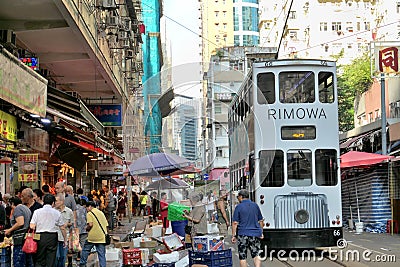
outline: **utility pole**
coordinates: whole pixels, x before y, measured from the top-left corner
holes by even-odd
[[[382,71],[381,76],[381,127],[382,147],[382,155],[387,155],[387,144],[386,127],[387,121],[386,123],[386,118],[385,93],[385,75]]]

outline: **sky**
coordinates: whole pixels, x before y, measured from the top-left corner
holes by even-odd
[[[199,28],[200,24],[199,15],[199,4],[198,0],[164,0],[163,12],[165,24],[161,26],[161,33],[163,40],[167,43],[168,55],[172,60],[173,72],[172,71],[173,83],[176,93],[193,96],[200,96],[199,86],[201,77],[199,62],[201,59],[200,53],[202,49],[199,47],[200,39],[199,35],[201,31]]]

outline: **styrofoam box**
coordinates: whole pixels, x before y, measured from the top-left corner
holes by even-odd
[[[207,236],[198,236],[194,237],[194,251],[199,251],[203,252],[212,251],[216,251],[223,250],[224,248],[224,237],[222,236],[217,236],[209,235]]]
[[[136,237],[138,238],[134,238],[132,239],[133,245],[133,247],[136,248],[140,247],[140,242],[142,241],[142,237]]]
[[[162,234],[162,225],[156,225],[146,229],[145,232],[146,236],[151,237],[160,237]]]
[[[189,265],[189,256],[187,255],[175,263],[175,266],[184,267],[190,266]]]
[[[148,265],[146,264],[149,263],[149,252],[150,254],[149,248],[140,248],[141,252],[142,265],[144,264]]]
[[[106,260],[109,261],[117,261],[119,260],[119,256],[121,252],[121,250],[117,248],[106,248]]]
[[[219,231],[217,223],[208,223],[207,226],[207,232],[210,234],[218,234],[219,232]]]
[[[153,260],[157,263],[168,263],[175,262],[179,261],[179,253],[176,251],[166,254],[162,254],[156,253],[153,254]]]

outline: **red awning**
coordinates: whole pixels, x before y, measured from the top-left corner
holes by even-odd
[[[342,155],[341,156],[341,165],[340,163],[341,168],[359,167],[372,165],[384,162],[386,160],[387,160],[394,157],[392,156],[383,155],[372,153],[353,151],[351,151]]]
[[[119,164],[123,164],[123,160],[112,152],[110,152],[106,151],[99,147],[96,147],[92,144],[82,141],[77,142],[60,136],[57,137],[72,144],[76,145],[76,146],[89,151],[98,153],[99,154],[107,155],[112,157],[115,163]]]

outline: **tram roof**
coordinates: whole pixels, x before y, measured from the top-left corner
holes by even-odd
[[[336,62],[334,61],[318,59],[279,59],[275,60],[268,60],[264,61],[256,62],[253,63],[253,67],[256,68],[272,67],[277,66],[297,66],[301,65],[310,66],[327,66],[332,67],[336,66]],[[267,67],[267,64],[271,64],[269,65]]]

